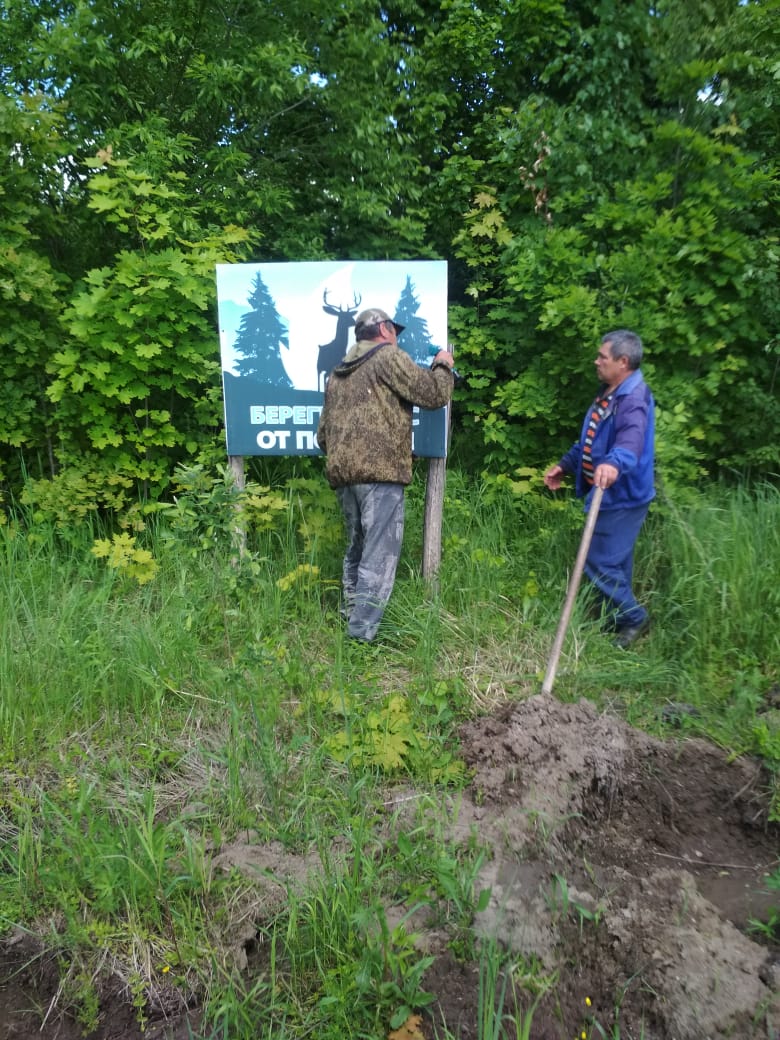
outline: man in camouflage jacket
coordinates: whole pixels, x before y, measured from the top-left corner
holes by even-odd
[[[453,385],[453,355],[443,349],[434,357],[430,370],[417,365],[396,343],[402,328],[380,309],[371,308],[358,315],[355,326],[356,342],[328,379],[317,435],[319,446],[327,456],[326,474],[339,499],[344,515],[348,542],[343,564],[343,593],[349,636],[367,643],[374,639],[393,587],[403,536],[404,514],[404,489],[412,477],[412,406],[436,409],[450,401]]]

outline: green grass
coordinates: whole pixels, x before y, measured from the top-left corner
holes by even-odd
[[[539,690],[582,527],[580,505],[473,481],[454,471],[448,478],[441,573],[434,589],[418,576],[424,491],[420,481],[408,491],[406,541],[395,591],[376,646],[352,646],[337,614],[342,526],[334,498],[314,481],[297,481],[287,510],[257,508],[245,559],[235,559],[231,499],[218,480],[184,487],[175,512],[152,517],[136,542],[151,551],[158,571],[145,585],[90,552],[95,539],[112,535],[89,527],[63,532],[19,516],[0,529],[0,928],[23,927],[58,955],[62,980],[61,1001],[90,1026],[105,979],[122,982],[141,1022],[154,1006],[174,1011],[196,1000],[205,1007],[204,1037],[374,1037],[427,1001],[421,981],[426,962],[414,944],[416,913],[436,919],[462,957],[482,957],[484,1036],[496,1031],[495,1002],[512,980],[477,943],[470,925],[483,897],[475,884],[483,852],[474,836],[454,845],[444,821],[467,777],[457,754],[457,727],[466,717]],[[637,548],[636,586],[654,617],[651,633],[635,651],[616,651],[589,615],[583,589],[564,648],[554,692],[562,699],[588,698],[652,732],[663,732],[663,706],[684,701],[697,710],[679,723],[737,753],[760,754],[775,777],[780,769],[780,728],[764,697],[780,679],[780,493],[763,485],[658,501]],[[310,864],[309,874],[268,882],[268,872],[215,868],[215,857],[240,844],[277,849],[276,874],[288,853]],[[240,968],[246,945],[254,959],[251,988]],[[512,1026],[520,1037],[530,1029],[530,1011]]]

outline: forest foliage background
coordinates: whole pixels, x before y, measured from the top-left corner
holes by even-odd
[[[214,266],[218,262],[365,259],[446,258],[450,265],[450,327],[464,381],[457,391],[455,450],[466,465],[502,473],[549,464],[571,442],[593,382],[592,360],[598,336],[616,326],[634,327],[647,343],[646,373],[659,401],[659,467],[664,480],[681,483],[724,474],[766,478],[777,473],[780,298],[777,212],[780,99],[780,3],[776,0],[665,0],[654,6],[632,0],[404,0],[393,2],[301,0],[144,0],[3,0],[0,4],[0,132],[7,159],[0,171],[0,481],[7,500],[20,495],[42,512],[60,516],[164,496],[177,463],[214,464],[224,459]]]

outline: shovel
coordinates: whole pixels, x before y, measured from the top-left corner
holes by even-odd
[[[604,488],[596,487],[594,491],[574,567],[570,578],[565,602],[561,614],[552,649],[548,660],[546,673],[542,687],[542,693],[551,693],[564,640],[592,538],[601,503]]]

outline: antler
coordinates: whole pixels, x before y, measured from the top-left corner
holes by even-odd
[[[323,304],[324,308],[331,308],[332,313],[338,313],[342,314],[351,313],[357,310],[362,300],[362,296],[356,292],[353,293],[353,305],[350,307],[342,308],[339,303],[335,308],[328,300],[329,290],[325,289],[323,293]]]

